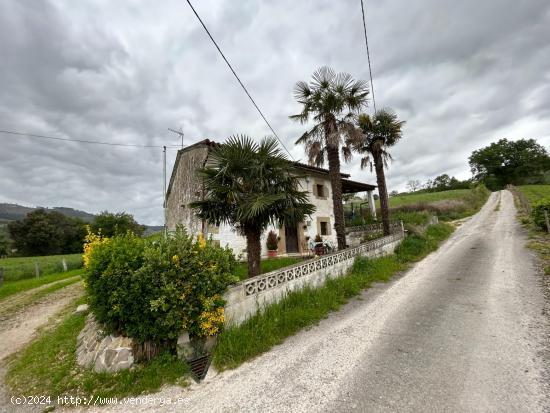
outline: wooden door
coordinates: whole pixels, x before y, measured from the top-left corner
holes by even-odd
[[[285,236],[286,252],[289,253],[297,253],[299,252],[298,243],[298,234],[297,227],[285,227]]]

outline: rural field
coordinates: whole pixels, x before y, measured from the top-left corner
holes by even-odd
[[[550,199],[550,185],[525,185],[517,187],[525,196],[530,203],[532,203],[544,198]]]
[[[437,192],[430,192],[420,193],[420,192],[398,195],[389,197],[389,201],[390,207],[395,208],[405,205],[416,204],[425,204],[440,201],[444,201],[456,199],[461,199],[465,198],[467,194],[471,193],[472,189],[460,189],[456,190],[452,190]],[[377,206],[379,209],[379,199],[377,202]]]
[[[398,195],[389,197],[389,203],[392,220],[401,220],[406,224],[421,225],[426,224],[430,216],[437,215],[440,220],[445,221],[460,219],[472,215],[478,211],[488,198],[491,192],[481,185],[471,189],[463,189],[434,192],[418,192]],[[372,222],[366,208],[360,208],[360,202],[353,202],[354,208],[356,212],[356,216],[351,216],[351,203],[346,204],[345,208],[346,212],[346,225],[349,226],[361,225],[363,223],[359,211],[361,211],[366,218],[366,222]],[[380,208],[380,202],[376,200],[377,216],[381,217]]]
[[[13,257],[0,259],[0,266],[4,271],[4,281],[6,282],[22,280],[36,277],[35,266],[38,262],[40,277],[64,271],[63,264],[64,259],[67,266],[67,270],[77,269],[82,267],[82,254],[69,254],[67,255],[35,256],[36,257]]]

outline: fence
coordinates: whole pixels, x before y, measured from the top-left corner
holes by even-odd
[[[335,278],[344,275],[353,264],[355,257],[360,256],[375,257],[392,253],[405,235],[401,225],[401,230],[395,232],[388,236],[364,243],[357,247],[347,249],[310,260],[306,262],[283,268],[269,273],[263,274],[241,282],[230,288],[224,295],[226,302],[225,310],[226,324],[231,325],[238,325],[261,309],[284,298],[288,292],[300,289],[307,285],[317,287],[323,284],[327,278]]]

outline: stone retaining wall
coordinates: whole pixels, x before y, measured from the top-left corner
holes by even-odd
[[[352,265],[356,256],[375,257],[391,254],[404,237],[404,232],[401,225],[401,229],[388,236],[365,243],[357,247],[326,255],[301,263],[245,280],[229,288],[224,295],[226,302],[225,311],[226,325],[238,325],[261,309],[284,298],[288,292],[300,289],[307,285],[314,287],[322,286],[327,278],[336,278],[345,274]]]

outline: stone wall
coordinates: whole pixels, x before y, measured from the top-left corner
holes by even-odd
[[[356,247],[363,243],[364,238],[367,237],[382,236],[383,232],[383,228],[382,223],[375,223],[373,224],[367,224],[359,226],[346,227],[346,242],[348,246],[352,247]],[[396,231],[402,231],[403,229],[401,221],[395,221],[390,223],[390,230],[392,234]]]
[[[301,263],[245,280],[228,289],[224,296],[226,303],[225,309],[226,325],[238,325],[261,309],[284,298],[288,292],[300,289],[307,285],[314,287],[322,286],[327,278],[336,278],[344,275],[353,264],[356,256],[374,257],[391,254],[404,237],[404,232],[400,230],[388,236],[365,243],[357,247],[348,249],[320,257]]]
[[[197,170],[203,167],[208,155],[208,144],[200,144],[180,150],[178,153],[167,193],[166,204],[166,221],[168,230],[174,230],[179,223],[187,229],[190,234],[197,234],[203,231],[202,220],[198,219],[193,210],[188,206],[191,202],[202,199],[203,195],[202,181],[197,174]]]
[[[94,371],[99,372],[115,372],[121,370],[130,368],[133,364],[134,360],[132,349],[132,339],[127,337],[106,335],[99,327],[92,314],[89,314],[86,319],[85,325],[83,329],[77,337],[77,364],[84,367],[93,367]]]

